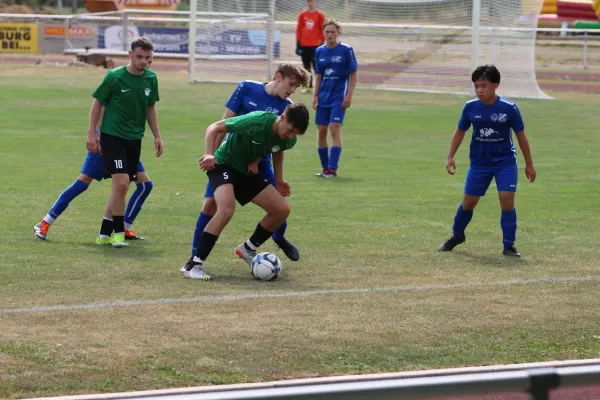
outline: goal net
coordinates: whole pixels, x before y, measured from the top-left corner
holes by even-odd
[[[340,40],[354,47],[359,65],[358,88],[466,94],[472,93],[471,73],[475,66],[482,64],[494,64],[499,68],[502,78],[498,94],[511,97],[549,98],[538,86],[535,73],[535,43],[537,19],[543,0],[317,0],[318,8],[324,12],[327,18],[335,18],[343,24]],[[196,54],[194,80],[203,81],[238,81],[244,79],[268,80],[278,62],[287,61],[301,62],[295,52],[295,32],[298,13],[307,7],[305,0],[191,0],[196,2],[197,17],[196,36],[223,39],[219,34],[233,31],[241,42],[237,49],[245,54],[229,54],[220,47],[212,46],[203,54]],[[240,16],[219,17],[198,22],[205,12],[236,13]]]

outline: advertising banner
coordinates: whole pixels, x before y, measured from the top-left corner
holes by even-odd
[[[81,49],[87,47],[96,48],[98,40],[98,30],[97,26],[90,24],[78,25],[67,28],[63,25],[51,24],[40,24],[39,50],[42,52],[53,53],[63,53],[64,49],[74,48]]]
[[[266,32],[262,30],[240,29],[228,29],[224,27],[214,27],[210,33],[206,30],[198,30],[196,37],[196,54],[222,55],[266,55]],[[188,54],[188,28],[136,27],[130,26],[127,38],[129,47],[132,38],[136,36],[146,36],[152,40],[155,52],[184,54]],[[118,25],[102,26],[99,29],[98,47],[103,48],[121,50],[123,37],[122,27]],[[274,40],[274,57],[279,57],[280,49],[280,32],[276,30]]]
[[[38,51],[38,28],[37,24],[16,23],[0,23],[0,52],[29,53],[34,53]]]

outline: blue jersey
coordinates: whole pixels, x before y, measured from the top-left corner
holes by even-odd
[[[321,83],[318,95],[319,106],[324,107],[330,107],[341,106],[348,89],[350,73],[358,71],[358,67],[355,55],[351,46],[343,43],[338,43],[336,47],[330,49],[325,45],[321,46],[316,49],[315,60],[315,72],[321,75]]]
[[[247,114],[256,111],[262,111],[271,112],[279,115],[283,114],[284,110],[288,105],[293,103],[291,99],[282,100],[279,96],[267,94],[265,87],[266,83],[248,80],[243,80],[237,87],[228,101],[225,106],[239,116]]]
[[[486,105],[478,99],[474,99],[467,102],[464,107],[458,125],[459,129],[466,131],[473,125],[472,138],[470,146],[470,161],[472,165],[491,166],[505,166],[516,164],[516,152],[512,137],[512,131],[519,132],[524,130],[524,124],[518,108],[516,104],[498,95],[496,102],[490,105]]]

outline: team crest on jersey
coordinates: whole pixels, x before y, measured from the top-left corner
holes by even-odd
[[[340,63],[342,61],[342,57],[340,56],[332,56],[331,58],[331,62],[336,63]]]
[[[498,122],[503,123],[507,121],[507,115],[503,113],[497,114],[495,113],[491,115],[490,118],[493,122]]]
[[[269,106],[270,107],[268,107],[263,111],[268,112],[269,112],[277,114],[279,114],[279,110],[277,108],[273,108]]]
[[[306,19],[305,23],[305,27],[308,29],[313,29],[314,25],[314,21],[310,19]]]
[[[146,88],[145,91],[145,95],[148,96],[150,95],[151,91],[149,88]]]
[[[276,145],[272,147],[271,151],[272,153],[279,152],[281,148],[278,146]]]

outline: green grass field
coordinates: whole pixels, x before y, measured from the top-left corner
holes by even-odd
[[[250,235],[263,212],[254,206],[240,207],[207,261],[207,269],[217,277],[212,283],[184,280],[177,268],[188,259],[195,222],[203,200],[206,178],[196,164],[203,151],[205,126],[220,118],[234,85],[186,85],[184,73],[162,73],[159,118],[166,151],[161,158],[153,157],[152,141],[146,138],[141,157],[155,186],[134,226],[147,239],[120,250],[94,245],[110,184],[94,182],[52,226],[47,243],[34,239],[32,228],[47,212],[61,192],[75,180],[85,155],[85,139],[91,95],[104,71],[2,65],[0,69],[0,150],[2,227],[0,245],[0,398],[10,398],[250,382],[302,377],[599,357],[600,221],[600,176],[598,169],[597,98],[562,95],[557,101],[520,101],[539,179],[533,184],[526,182],[520,153],[521,182],[517,196],[519,260],[502,258],[500,213],[494,185],[476,209],[466,243],[447,255],[435,250],[448,237],[468,166],[468,142],[458,151],[458,176],[450,177],[445,170],[445,154],[465,98],[451,96],[358,91],[344,127],[344,147],[338,180],[319,180],[314,174],[320,170],[313,126],[286,157],[285,176],[292,186],[288,237],[301,249],[301,260],[294,264],[281,255],[285,271],[280,280],[266,284],[252,280],[247,266],[233,255],[233,249]],[[96,305],[90,308],[39,309],[35,307]],[[297,93],[292,99],[309,102],[309,97]],[[276,251],[271,241],[262,246],[265,251]]]

